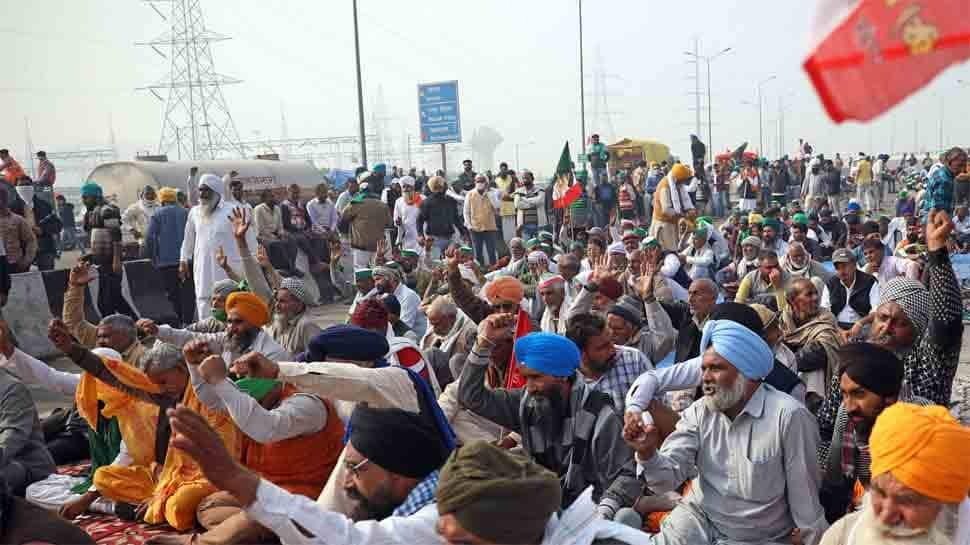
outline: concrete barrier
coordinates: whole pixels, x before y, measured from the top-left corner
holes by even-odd
[[[64,295],[68,287],[69,273],[68,269],[43,271],[43,280],[50,310],[52,316],[60,318],[63,314],[63,309]],[[90,286],[85,287],[85,304],[84,306],[85,318],[88,322],[95,324],[100,322],[101,316],[94,302],[95,300]]]
[[[123,262],[123,271],[122,292],[124,297],[139,318],[148,318],[160,324],[172,325],[176,327],[180,326],[179,320],[165,290],[161,276],[148,259]]]
[[[18,346],[25,352],[37,358],[46,358],[55,357],[61,354],[48,339],[47,328],[52,316],[42,273],[37,271],[11,275],[11,287],[6,305],[3,309],[3,315],[9,325]]]

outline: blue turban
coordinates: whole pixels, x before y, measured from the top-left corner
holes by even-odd
[[[746,327],[734,321],[726,320],[709,320],[704,327],[700,347],[702,356],[709,346],[713,346],[717,354],[729,361],[742,374],[747,378],[753,380],[760,380],[767,376],[773,368],[774,358],[772,351],[763,339]]]
[[[91,182],[86,182],[81,188],[81,193],[82,197],[92,196],[97,197],[102,197],[103,193],[102,189],[98,184]]]
[[[376,164],[372,170],[372,172],[377,173],[386,174],[386,165],[382,163],[378,163],[380,164]]]
[[[524,366],[544,374],[556,377],[568,377],[574,374],[580,363],[580,351],[573,341],[563,336],[549,333],[532,333],[518,339],[514,345],[514,352],[516,360]]]
[[[334,358],[358,361],[375,361],[381,359],[387,354],[389,347],[386,337],[376,332],[350,325],[340,324],[329,327],[311,339],[303,356],[305,361],[324,361],[329,358]]]

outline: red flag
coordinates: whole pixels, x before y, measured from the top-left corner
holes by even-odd
[[[506,382],[505,387],[508,389],[519,389],[525,386],[526,381],[519,372],[516,359],[514,353],[510,357],[509,365],[506,375]],[[532,332],[532,326],[528,314],[520,308],[518,312],[516,329],[514,338],[517,339]]]
[[[563,193],[561,197],[554,200],[554,208],[559,209],[565,208],[577,200],[583,194],[583,188],[579,183],[575,183],[564,193]]]
[[[866,121],[875,118],[925,85],[946,68],[970,57],[970,3],[966,0],[861,0],[850,2],[843,0],[822,0],[817,12],[815,48],[803,65],[812,81],[829,116],[838,123],[848,120]]]

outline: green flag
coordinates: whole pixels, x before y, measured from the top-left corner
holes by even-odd
[[[568,141],[563,145],[564,146],[555,171],[558,176],[572,171],[573,165],[569,148]]]

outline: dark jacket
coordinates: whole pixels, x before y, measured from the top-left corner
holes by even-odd
[[[433,193],[422,201],[417,220],[417,231],[419,236],[424,235],[439,237],[451,237],[456,227],[463,235],[467,236],[467,230],[463,223],[461,208],[456,200],[444,193]]]
[[[309,231],[312,223],[306,208],[307,202],[298,202],[295,204],[303,211],[304,223],[302,230],[296,227],[293,223],[291,217],[292,213],[289,207],[282,203],[278,204],[281,208],[281,218],[284,230],[284,231],[292,233],[305,231]]]
[[[857,269],[852,295],[847,299],[847,291],[836,274],[826,282],[830,296],[831,312],[837,316],[844,308],[847,303],[855,312],[864,317],[870,313],[871,307],[869,298],[871,289],[876,283],[876,278]]]
[[[771,192],[777,194],[786,194],[789,183],[789,176],[787,168],[784,168],[772,173],[770,178]]]
[[[833,170],[823,175],[823,185],[828,195],[835,195],[841,193],[841,175],[837,170]]]
[[[38,249],[38,254],[53,254],[57,252],[57,237],[62,230],[63,226],[61,219],[51,204],[44,200],[35,196],[33,200],[34,214],[36,223],[41,232],[37,237]]]
[[[74,218],[75,208],[73,204],[65,202],[65,204],[58,207],[61,221],[64,229],[75,229],[75,216]]]

